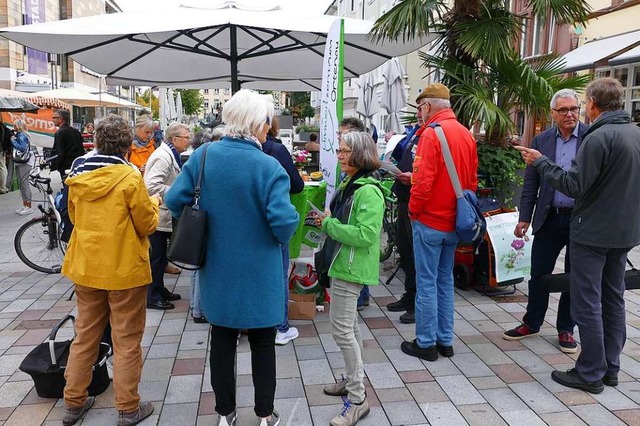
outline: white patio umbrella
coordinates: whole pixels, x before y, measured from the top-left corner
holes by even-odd
[[[169,121],[175,121],[177,118],[177,113],[175,99],[173,89],[169,88],[167,91],[167,103],[169,111],[168,110],[168,115]]]
[[[393,58],[391,61],[387,62],[383,68],[383,76],[384,84],[381,102],[381,107],[386,110],[388,114],[385,126],[385,132],[392,131],[398,133],[404,133],[404,127],[401,122],[399,116],[401,109],[405,107],[407,103],[407,95],[405,90],[403,77],[404,73],[402,66],[397,58]]]
[[[117,107],[120,105],[116,102],[112,102],[105,99],[102,99],[97,95],[88,92],[73,88],[59,88],[61,89],[56,89],[32,93],[32,95],[52,98],[59,99],[69,104],[81,107]]]
[[[379,104],[376,83],[372,72],[370,72],[361,76],[358,80],[358,86],[359,86],[357,103],[356,112],[362,116],[363,116],[366,127],[370,123],[372,118],[379,110]]]
[[[144,109],[144,107],[135,103],[129,101],[110,94],[111,93],[103,92],[101,93],[94,93],[94,95],[99,96],[102,100],[110,103],[115,105],[119,108],[140,109]]]
[[[63,53],[92,70],[106,75],[108,84],[121,85],[181,85],[205,82],[230,82],[235,92],[243,82],[317,81],[321,80],[324,46],[327,32],[337,17],[325,15],[304,16],[299,12],[285,11],[258,1],[245,10],[240,2],[228,1],[215,4],[209,2],[201,7],[157,8],[144,12],[127,12],[56,21],[1,29],[0,35],[24,45],[46,52]],[[392,57],[413,51],[427,43],[429,39],[373,44],[367,36],[374,22],[344,18],[344,78],[354,78],[373,69]]]
[[[178,121],[182,121],[184,115],[184,111],[182,103],[181,93],[177,91],[175,102],[176,109],[177,115],[177,119]]]

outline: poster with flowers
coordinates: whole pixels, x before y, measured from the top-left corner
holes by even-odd
[[[517,238],[514,234],[514,230],[518,222],[518,212],[510,212],[487,217],[487,230],[495,255],[495,276],[498,283],[509,280],[526,277],[530,274],[531,266],[531,251],[533,240],[533,236],[527,234],[525,238]]]

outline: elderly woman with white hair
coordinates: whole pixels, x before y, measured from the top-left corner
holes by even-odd
[[[190,131],[188,125],[173,122],[166,130],[166,139],[148,158],[144,180],[150,195],[158,194],[163,198],[182,169],[182,162],[180,154],[186,150],[190,141]],[[170,292],[164,285],[164,273],[168,263],[166,255],[168,242],[172,233],[172,220],[170,211],[164,206],[160,206],[160,219],[156,231],[148,237],[151,244],[151,256],[152,284],[148,287],[147,300],[147,308],[161,310],[173,309],[175,306],[170,302],[181,299],[181,295]]]
[[[264,154],[261,149],[274,114],[274,102],[253,91],[241,89],[223,107],[222,118],[226,126],[226,135],[218,142],[201,146],[192,155],[166,196],[166,205],[176,217],[180,215],[184,207],[193,203],[194,185],[200,172],[202,157],[206,150],[200,205],[208,214],[207,244],[204,264],[200,272],[200,284],[203,311],[211,326],[211,381],[216,397],[216,411],[219,415],[217,426],[233,426],[237,422],[235,370],[236,341],[239,330],[247,329],[251,351],[253,382],[255,389],[255,413],[260,419],[260,426],[274,426],[280,424],[280,417],[274,410],[274,398],[276,385],[275,327],[284,318],[281,245],[287,244],[298,224],[299,218],[289,198],[289,178],[276,159]],[[247,268],[248,258],[255,259],[254,266]]]

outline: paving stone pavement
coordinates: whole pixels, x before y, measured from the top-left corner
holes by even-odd
[[[640,293],[626,292],[628,338],[622,359],[621,384],[616,388],[607,387],[601,395],[593,395],[559,386],[550,379],[551,370],[570,368],[577,355],[565,355],[559,351],[554,327],[558,298],[554,295],[540,336],[517,342],[507,342],[501,338],[501,332],[518,324],[526,305],[526,284],[520,284],[515,297],[487,297],[476,291],[456,291],[455,357],[431,363],[406,356],[398,349],[401,341],[414,338],[414,328],[398,322],[400,313],[389,312],[383,307],[403,293],[401,275],[387,286],[371,287],[372,304],[361,312],[360,324],[364,341],[366,384],[371,413],[359,423],[363,426],[401,425],[518,425],[640,425]],[[19,371],[18,367],[26,353],[45,338],[55,320],[74,312],[75,302],[66,300],[73,286],[65,277],[33,272],[20,262],[13,249],[13,237],[18,227],[28,219],[12,213],[21,205],[16,192],[0,196],[0,425],[60,425],[62,415],[62,401],[38,397],[29,376]],[[215,400],[210,383],[208,359],[209,338],[207,325],[193,323],[188,314],[189,272],[184,272],[179,276],[165,276],[167,286],[184,297],[171,312],[148,311],[143,345],[145,361],[140,390],[143,399],[154,401],[155,413],[141,425],[197,426],[214,424],[216,417],[214,410]],[[316,315],[315,321],[292,321],[302,336],[291,344],[277,348],[277,386],[275,406],[282,416],[281,426],[327,425],[341,407],[340,398],[323,395],[322,386],[340,377],[344,363],[330,333],[327,312]],[[259,425],[254,413],[249,347],[246,337],[242,337],[238,349],[238,426]],[[115,425],[114,393],[111,386],[97,401],[81,425]],[[381,265],[382,280],[390,275],[392,264]],[[634,250],[630,259],[640,266],[640,250]],[[312,252],[305,250],[301,262],[309,260]],[[62,330],[61,338],[69,338],[71,329]]]

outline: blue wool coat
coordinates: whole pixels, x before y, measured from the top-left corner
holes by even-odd
[[[298,224],[299,217],[289,199],[289,178],[276,159],[264,154],[253,141],[225,138],[218,142],[204,145],[193,153],[165,197],[164,202],[174,216],[178,217],[186,205],[192,204],[195,184],[198,176],[203,149],[207,148],[207,153],[200,205],[208,214],[208,232],[205,264],[200,271],[201,298],[204,314],[211,324],[232,328],[241,329],[270,327],[281,323],[284,316],[284,290],[282,274],[283,268],[280,245],[288,243]]]

